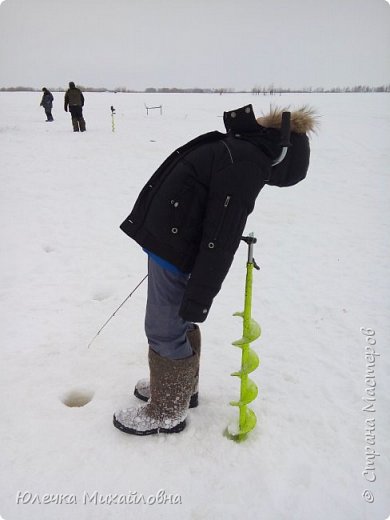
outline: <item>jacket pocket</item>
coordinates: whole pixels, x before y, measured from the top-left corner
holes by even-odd
[[[182,232],[185,227],[186,229],[191,212],[191,208],[194,201],[194,190],[193,186],[188,184],[184,186],[181,191],[173,196],[169,201],[170,208],[170,212],[171,234],[176,235]]]
[[[216,224],[210,236],[211,238],[207,244],[209,249],[212,249],[216,247],[231,250],[235,249],[240,240],[246,221],[247,214],[244,210],[231,195],[226,195],[225,200],[221,203],[216,221]]]

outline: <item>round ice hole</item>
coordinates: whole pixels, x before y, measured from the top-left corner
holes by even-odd
[[[94,395],[94,392],[86,390],[79,390],[75,389],[70,391],[63,395],[61,399],[62,403],[69,407],[82,407],[88,404],[92,399]]]

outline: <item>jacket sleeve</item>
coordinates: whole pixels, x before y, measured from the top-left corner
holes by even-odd
[[[69,99],[67,91],[65,94],[64,101],[64,110],[67,111],[68,109]]]
[[[81,100],[81,106],[84,106],[84,97],[81,91],[80,90]]]
[[[241,237],[249,214],[253,209],[256,197],[264,185],[264,181],[259,168],[250,163],[246,165],[233,165],[213,174],[210,185],[209,196],[203,223],[203,232],[198,254],[186,288],[179,313],[182,318],[188,321],[203,322],[207,317],[214,298],[218,293],[233,261],[234,255],[240,243]]]

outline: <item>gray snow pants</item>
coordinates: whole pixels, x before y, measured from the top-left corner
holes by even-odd
[[[149,345],[153,351],[163,357],[171,359],[182,359],[192,355],[192,349],[187,338],[187,331],[194,328],[194,324],[184,320],[179,316],[179,310],[187,283],[189,275],[180,273],[174,273],[162,267],[152,259],[148,257],[148,288],[145,321],[145,331]]]

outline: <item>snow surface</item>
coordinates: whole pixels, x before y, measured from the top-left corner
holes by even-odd
[[[39,93],[0,93],[1,235],[1,451],[0,514],[7,520],[64,520],[144,518],[302,520],[383,520],[390,514],[389,429],[389,240],[390,95],[384,94],[295,94],[271,97],[246,94],[206,95],[86,94],[86,134],[73,134],[69,115],[62,110],[63,94],[54,92],[54,123],[45,123]],[[238,411],[227,404],[237,397],[238,381],[229,374],[238,368],[240,351],[229,343],[241,336],[241,320],[231,315],[242,307],[247,246],[241,245],[226,281],[204,326],[199,407],[190,411],[185,432],[144,438],[125,435],[112,426],[113,411],[141,403],[131,394],[136,380],[147,375],[147,350],[143,330],[146,283],[142,285],[88,349],[90,339],[146,273],[146,256],[118,227],[129,212],[140,188],[168,153],[196,135],[214,129],[223,130],[222,112],[251,102],[259,115],[270,103],[296,106],[309,102],[321,115],[321,131],[313,137],[311,166],[307,180],[290,189],[264,188],[246,228],[259,238],[254,255],[262,270],[255,273],[253,315],[262,326],[263,336],[253,344],[262,362],[252,377],[259,385],[259,396],[252,406],[258,417],[258,426],[241,445],[222,436],[225,428]],[[374,369],[375,411],[365,411],[368,339],[359,328],[373,328],[376,353]],[[364,479],[367,448],[374,448],[375,483]],[[167,493],[166,504],[143,504],[143,499],[153,502],[160,489]],[[364,436],[368,418],[374,426],[375,445]],[[143,104],[163,105],[163,116],[156,110],[147,115]],[[110,106],[116,106],[116,132],[112,133]],[[373,492],[374,503],[368,503],[361,494]],[[138,503],[122,504],[120,494]]]

